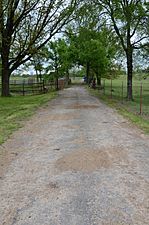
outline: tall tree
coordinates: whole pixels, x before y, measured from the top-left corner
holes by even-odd
[[[127,61],[127,96],[128,100],[133,100],[132,85],[133,62],[133,53],[134,49],[138,49],[141,48],[147,44],[149,36],[146,31],[147,24],[148,20],[149,5],[148,1],[144,0],[94,0],[94,3],[99,6],[102,7],[108,22],[111,21],[116,34],[118,37],[121,45],[125,53]]]
[[[0,0],[0,50],[2,62],[2,96],[9,96],[9,80],[11,73],[15,70],[21,65],[28,61],[32,56],[38,52],[38,50],[44,46],[69,20],[75,8],[77,0],[68,0],[67,2],[63,0],[4,0]]]
[[[50,42],[47,47],[48,51],[47,58],[49,65],[47,68],[47,72],[51,70],[53,71],[54,70],[56,80],[57,79],[60,77],[64,77],[64,75],[67,79],[68,81],[69,77],[69,71],[71,68],[73,64],[73,59],[71,55],[72,50],[71,49],[70,45],[67,43],[65,39],[58,39],[58,40]]]

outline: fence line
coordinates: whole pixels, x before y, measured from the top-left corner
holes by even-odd
[[[43,80],[39,82],[35,82],[35,80],[34,79],[22,80],[11,80],[9,84],[11,94],[12,93],[20,94],[24,96],[24,95],[33,94],[39,94],[48,92],[50,90],[59,90],[65,88],[68,84],[68,83],[67,79],[61,78],[58,79],[54,81]],[[0,90],[1,88],[1,82],[0,84]]]
[[[106,79],[102,80],[102,88],[99,88],[100,92],[101,93],[106,96],[110,99],[117,99],[121,104],[129,107],[129,109],[136,113],[142,115],[146,115],[148,118],[149,116],[149,81],[143,81],[137,82],[139,81],[134,81],[133,86],[133,95],[134,101],[128,101],[126,97],[127,95],[127,84],[124,83],[124,81],[112,80],[113,79],[109,80]]]
[[[12,82],[14,83],[10,82],[10,92],[13,93],[22,94],[23,96],[29,94],[38,94],[43,93],[45,92],[45,88],[44,81],[40,82],[32,83],[27,83],[23,81],[23,82],[18,83]]]

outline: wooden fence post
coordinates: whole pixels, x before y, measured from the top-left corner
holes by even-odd
[[[59,80],[60,79],[56,78],[56,90],[59,90]]]

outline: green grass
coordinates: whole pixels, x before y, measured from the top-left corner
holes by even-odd
[[[136,80],[133,80],[133,95],[134,101],[127,101],[126,98],[126,79],[125,77],[121,77],[117,79],[112,81],[112,100],[111,97],[111,81],[109,80],[105,80],[105,90],[90,90],[92,94],[97,96],[104,101],[109,105],[116,108],[120,114],[127,118],[136,125],[147,133],[149,134],[149,80],[144,80],[140,81]],[[142,107],[142,115],[140,115],[140,87],[141,81],[143,86]],[[122,101],[122,98],[122,83],[123,81],[124,91],[123,93],[124,97]]]
[[[56,92],[51,92],[46,94],[33,96],[22,96],[4,97],[0,97],[0,144],[1,144],[16,130],[20,127],[22,126],[23,122],[24,121],[28,119],[34,113],[36,109],[47,102],[52,99],[56,96]]]
[[[142,116],[147,117],[149,117],[149,80],[145,80],[139,81],[134,79],[133,82],[133,95],[134,101],[127,101],[125,97],[126,97],[127,91],[126,82],[126,78],[122,77],[119,77],[121,78],[112,81],[112,95],[113,99],[116,99],[122,102],[122,81],[123,83],[123,96],[124,96],[123,100],[123,104],[131,111],[137,114],[140,113],[140,86],[142,82],[143,90],[142,97],[143,109],[142,107],[143,112]],[[111,81],[109,80],[105,80],[105,95],[109,97],[111,96]]]

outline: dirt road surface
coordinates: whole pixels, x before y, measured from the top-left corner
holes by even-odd
[[[118,115],[115,110],[110,108],[88,93],[83,87],[75,86],[68,89],[61,91],[57,98],[38,111],[36,115],[20,129],[6,142],[0,148],[0,225],[149,225],[149,138],[133,126],[125,119]]]

